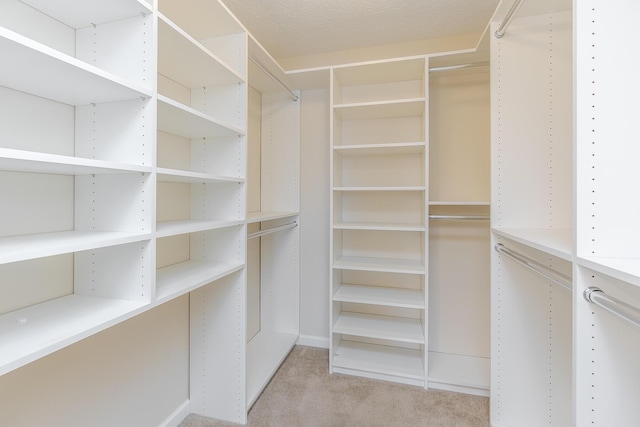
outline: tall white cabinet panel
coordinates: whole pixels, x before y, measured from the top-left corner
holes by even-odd
[[[640,88],[634,71],[637,67],[637,57],[623,53],[630,49],[639,35],[636,23],[640,15],[640,6],[633,2],[617,1],[603,5],[593,1],[574,2],[575,29],[576,91],[576,252],[574,304],[574,337],[576,348],[574,360],[576,380],[574,388],[576,407],[574,425],[635,425],[640,415],[639,407],[632,401],[640,382],[640,372],[637,361],[640,356],[640,310],[640,250],[637,242],[640,232],[637,219],[640,212],[640,198],[632,188],[640,178],[637,165],[638,147],[635,143],[640,135],[635,121],[639,111],[636,100],[640,94]],[[585,293],[594,301],[604,301],[605,307],[586,302]],[[632,323],[615,314],[627,315]]]
[[[152,225],[155,183],[152,177],[154,136],[155,106],[152,98],[155,80],[150,66],[154,64],[153,16],[150,4],[133,0],[108,3],[92,2],[77,6],[68,2],[54,5],[40,1],[5,1],[0,8],[0,44],[6,64],[0,72],[0,163],[2,210],[0,214],[0,292],[3,302],[0,312],[0,345],[5,349],[0,356],[0,373],[5,373],[133,316],[143,310],[154,299]]]
[[[501,38],[492,36],[499,24],[494,22],[491,35],[492,161],[492,196],[491,207],[492,241],[492,298],[491,419],[494,426],[570,425],[572,418],[572,308],[571,295],[573,220],[572,68],[572,16],[570,11],[549,13],[544,4],[539,4],[533,16],[526,16],[525,9],[511,23],[505,36]]]
[[[426,61],[423,57],[405,60],[377,62],[334,68],[331,79],[331,191],[331,310],[330,371],[391,380],[425,387],[427,311],[426,306],[427,212],[428,190],[427,110]]]

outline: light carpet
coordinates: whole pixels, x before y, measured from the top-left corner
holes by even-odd
[[[433,390],[352,376],[328,373],[328,350],[301,346],[297,346],[291,352],[249,413],[247,426],[252,427],[429,427],[489,427],[489,399],[485,397]],[[178,427],[229,427],[238,425],[191,414]]]

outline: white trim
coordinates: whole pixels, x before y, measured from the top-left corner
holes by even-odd
[[[177,427],[191,412],[191,404],[189,399],[184,402],[171,414],[158,426],[160,427]]]
[[[299,345],[315,347],[329,349],[329,338],[327,337],[316,336],[306,335],[300,335],[297,344]]]

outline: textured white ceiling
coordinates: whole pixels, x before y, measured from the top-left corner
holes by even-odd
[[[284,58],[380,45],[482,32],[500,0],[222,0],[271,54],[277,58]]]

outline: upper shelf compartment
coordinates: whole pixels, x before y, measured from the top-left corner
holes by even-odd
[[[360,65],[335,68],[334,74],[333,106],[344,104],[379,102],[396,100],[421,98],[425,98],[425,58],[419,58],[401,61],[367,63]]]

